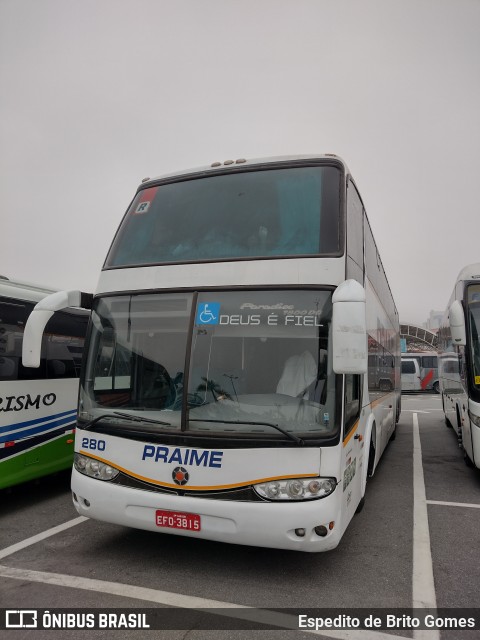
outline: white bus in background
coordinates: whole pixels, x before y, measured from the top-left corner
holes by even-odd
[[[413,374],[411,363],[404,368],[403,364],[404,360],[410,362],[413,358],[418,364],[418,374],[415,370],[415,374],[419,377],[419,383],[414,385],[416,387],[409,390],[426,391],[433,391],[439,394],[438,365],[438,357],[436,352],[432,351],[426,351],[422,352],[408,352],[402,354],[402,389],[405,389],[404,382],[406,378],[408,368],[408,374]]]
[[[401,360],[401,384],[402,392],[421,391],[421,383],[420,366],[418,360],[415,358],[409,358],[402,355]]]
[[[373,474],[388,441],[393,438],[400,411],[400,360],[398,315],[361,199],[345,163],[334,155],[215,163],[209,167],[143,181],[125,215],[108,254],[93,301],[80,396],[72,487],[74,505],[80,514],[103,521],[154,531],[240,544],[308,551],[324,551],[337,546],[352,516],[363,506],[367,477]],[[41,328],[53,310],[81,302],[81,292],[68,292],[41,302],[29,323],[24,358],[35,365]],[[367,375],[368,353],[382,356],[382,389],[373,370]]]
[[[458,276],[440,327],[438,337],[440,391],[447,425],[452,426],[458,435],[459,446],[463,449],[466,464],[480,468],[480,262],[465,267]]]
[[[0,489],[28,481],[71,467],[73,462],[74,440],[78,399],[78,381],[88,317],[87,311],[70,309],[56,313],[48,324],[42,341],[40,367],[34,369],[22,366],[21,359],[23,332],[28,317],[37,302],[54,292],[49,289],[0,277]]]

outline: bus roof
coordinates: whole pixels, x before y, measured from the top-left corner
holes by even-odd
[[[460,272],[457,278],[457,282],[460,281],[476,280],[480,280],[480,263],[475,263],[470,265],[465,266]]]
[[[270,164],[309,161],[318,161],[333,160],[343,165],[346,173],[348,174],[349,170],[342,158],[334,154],[318,154],[310,155],[301,155],[283,156],[249,159],[241,158],[234,160],[226,160],[222,162],[214,162],[210,165],[197,168],[189,169],[157,176],[153,178],[145,178],[140,185],[143,189],[148,184],[161,180],[165,180],[170,178],[183,177],[191,175],[207,174],[211,172],[226,171],[247,166],[264,166]]]
[[[40,285],[8,279],[2,275],[0,278],[0,296],[19,299],[34,302],[38,302],[46,296],[57,291],[56,289],[47,288]]]

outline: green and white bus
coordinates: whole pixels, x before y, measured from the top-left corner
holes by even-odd
[[[38,343],[46,320],[59,308],[83,304],[92,308],[80,392],[72,488],[74,504],[80,515],[147,530],[232,543],[306,551],[323,551],[336,547],[353,515],[363,506],[367,477],[373,474],[388,441],[394,436],[400,409],[400,352],[398,315],[360,195],[345,163],[334,155],[217,162],[208,167],[146,180],[138,188],[113,241],[92,300],[76,290],[55,295],[39,303],[27,327],[24,356],[30,367],[38,364]],[[382,363],[382,386],[374,364],[367,366],[369,353]]]
[[[23,367],[21,360],[23,333],[27,319],[37,302],[51,294],[52,290],[3,278],[0,281],[0,489],[24,482],[68,468],[72,465],[78,394],[78,382],[88,315],[85,310],[71,309],[56,313],[48,324],[42,342],[40,368]]]

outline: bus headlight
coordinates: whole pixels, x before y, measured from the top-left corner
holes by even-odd
[[[478,427],[480,427],[480,416],[478,416],[469,411],[469,415],[471,422],[472,422]]]
[[[302,481],[298,479],[290,480],[286,483],[286,491],[289,497],[293,499],[300,499],[304,496],[305,492],[305,487]]]
[[[279,480],[253,485],[255,492],[260,496],[269,500],[275,501],[285,501],[300,500],[317,499],[325,497],[333,492],[337,484],[334,478],[319,478],[299,478],[284,480]]]
[[[105,463],[90,458],[81,454],[75,453],[74,460],[74,466],[76,470],[85,475],[93,478],[107,481],[111,480],[117,476],[120,471]]]

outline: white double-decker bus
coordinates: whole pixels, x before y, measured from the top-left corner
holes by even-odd
[[[440,327],[438,336],[440,392],[447,425],[454,427],[458,437],[459,445],[463,450],[465,462],[480,469],[480,263],[465,266],[458,276]]]
[[[321,551],[336,548],[353,514],[363,506],[367,476],[372,475],[386,445],[394,435],[400,409],[400,359],[398,315],[362,202],[346,164],[334,155],[217,162],[209,167],[147,180],[141,184],[124,217],[107,256],[92,303],[80,393],[72,484],[73,500],[78,513],[91,518],[147,530],[233,543],[307,551]],[[39,335],[52,310],[87,302],[80,292],[65,292],[40,303],[28,324],[24,358],[35,365]],[[383,384],[379,386],[376,366],[381,366]]]

